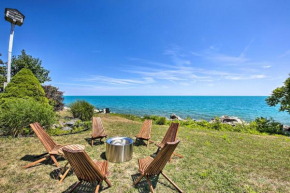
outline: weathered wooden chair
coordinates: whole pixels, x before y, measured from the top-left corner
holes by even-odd
[[[156,144],[157,148],[158,147],[157,153],[164,147],[167,142],[174,142],[176,140],[178,132],[179,127],[179,123],[174,123],[172,122],[163,139],[161,142],[161,143]],[[183,156],[175,153],[172,154],[181,158],[183,158]],[[171,157],[170,160],[171,162]]]
[[[150,140],[151,136],[152,120],[145,120],[142,126],[141,130],[140,130],[138,135],[136,135],[136,142],[138,138],[138,140],[147,140],[147,147],[149,147],[149,143],[152,142],[154,142]]]
[[[107,135],[105,131],[100,117],[93,117],[92,122],[92,129],[91,144],[93,147],[93,143],[94,139],[98,139],[99,138],[101,143],[101,141],[102,139],[107,137]]]
[[[55,157],[57,155],[62,155],[59,153],[59,149],[60,149],[65,145],[60,145],[55,143],[52,139],[47,133],[40,125],[40,124],[36,122],[37,123],[30,124],[30,126],[33,130],[43,145],[47,151],[48,155],[46,155],[42,158],[32,163],[26,165],[26,166],[23,167],[26,168],[36,165],[36,164],[48,159],[50,157],[53,161],[55,163],[56,167],[59,167],[59,165]]]
[[[179,192],[183,191],[172,181],[163,173],[163,169],[171,157],[175,149],[179,143],[181,141],[177,140],[174,142],[167,142],[158,154],[154,159],[151,157],[147,157],[143,159],[139,159],[139,170],[141,174],[139,178],[134,182],[134,185],[136,185],[140,182],[143,177],[146,177],[147,182],[150,188],[150,191],[153,193],[154,191],[153,187],[149,178],[150,177],[158,175],[161,173]]]
[[[97,183],[97,186],[95,192],[98,192],[101,184],[104,180],[110,188],[112,186],[111,182],[107,179],[109,173],[108,172],[108,161],[93,161],[84,150],[83,148],[79,148],[78,145],[68,145],[62,148],[66,158],[70,164],[73,170],[79,181],[74,185],[70,191],[71,192],[83,181],[90,183]]]

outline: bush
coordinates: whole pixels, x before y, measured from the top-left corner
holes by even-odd
[[[59,88],[49,85],[43,85],[42,88],[43,88],[45,93],[45,97],[47,97],[49,101],[49,104],[54,107],[54,111],[58,111],[63,110],[64,106],[63,100],[64,102],[63,94],[64,93],[58,90]]]
[[[166,117],[160,117],[154,122],[158,125],[165,125],[166,123]]]
[[[54,123],[55,119],[55,114],[51,106],[47,105],[43,105],[43,104],[32,99],[11,99],[6,102],[5,108],[0,109],[0,130],[2,130],[4,134],[9,135],[13,135],[11,136],[16,137],[20,134],[24,134],[23,133],[24,128],[28,128],[30,123],[38,122],[44,127],[48,128]],[[27,130],[25,133],[27,134]]]
[[[88,121],[92,119],[94,112],[94,106],[89,103],[85,101],[76,101],[70,105],[71,111],[73,115],[74,118],[78,118],[82,120],[83,121]]]
[[[273,134],[282,134],[283,125],[278,122],[277,122],[272,118],[269,119],[262,117],[255,119],[256,125],[256,127],[259,132]]]
[[[19,98],[26,98],[24,99],[30,98],[34,99],[34,100],[44,104],[48,104],[48,100],[45,96],[45,93],[41,85],[37,79],[29,69],[24,68],[16,74],[12,79],[10,83],[7,86],[4,91],[0,96],[0,105],[4,105],[5,104],[7,100]]]

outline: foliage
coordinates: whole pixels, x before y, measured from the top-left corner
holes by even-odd
[[[28,128],[30,123],[38,122],[45,127],[49,127],[53,124],[55,119],[55,115],[53,111],[51,106],[43,104],[32,99],[12,99],[6,102],[5,108],[0,109],[0,129],[7,135],[11,135],[16,138],[19,134],[23,134],[23,129]]]
[[[270,106],[275,106],[279,104],[280,104],[280,106],[279,110],[282,111],[288,111],[286,112],[290,113],[290,77],[289,78],[288,77],[284,83],[284,86],[276,88],[277,89],[273,90],[271,96],[269,96],[266,100],[267,104]],[[290,76],[290,73],[289,75]]]
[[[161,125],[165,125],[167,122],[166,117],[162,117],[154,115],[148,116],[150,115],[144,115],[143,118],[143,120],[148,119],[152,120],[154,124]]]
[[[31,70],[32,72],[36,77],[40,83],[43,83],[47,81],[51,81],[51,79],[49,76],[49,71],[43,68],[42,65],[42,61],[38,58],[34,58],[30,55],[27,55],[25,51],[26,50],[22,50],[21,55],[16,56],[18,57],[13,56],[12,58],[11,67],[11,75],[12,77],[18,73],[21,69],[26,68]]]
[[[49,85],[43,85],[42,88],[44,89],[45,95],[48,99],[49,100],[49,104],[54,107],[54,111],[58,111],[63,110],[64,106],[63,100],[64,102],[63,93],[62,91],[59,91],[59,88]]]
[[[70,105],[71,111],[73,115],[74,118],[78,118],[84,121],[89,121],[93,117],[94,111],[94,106],[89,103],[85,101],[80,101],[82,100],[74,102]]]
[[[255,121],[257,125],[256,126],[257,130],[262,133],[277,134],[282,134],[283,125],[278,122],[277,122],[271,118],[269,119],[261,117],[260,118],[256,118]]]
[[[155,124],[160,125],[165,125],[166,123],[166,117],[159,117],[155,122]]]
[[[4,82],[6,82],[6,66],[5,66],[3,61],[0,59],[0,93],[3,92],[4,88]],[[0,52],[0,56],[2,56],[1,54]]]
[[[44,104],[48,104],[48,100],[45,96],[45,95],[44,91],[37,79],[29,69],[23,68],[18,74],[13,77],[11,81],[7,86],[4,91],[0,96],[0,105],[3,105],[7,101],[16,98],[32,98],[39,102]]]

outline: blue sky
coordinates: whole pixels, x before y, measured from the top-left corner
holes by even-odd
[[[28,54],[41,59],[45,68],[50,70],[51,82],[47,83],[58,87],[68,95],[268,95],[287,78],[290,70],[290,1],[241,0],[203,1],[184,0],[172,1],[167,0],[161,1],[116,1],[79,1],[67,0],[63,1],[1,0],[0,8],[3,16],[0,22],[0,52],[3,60],[7,62],[7,55],[10,24],[3,19],[5,7],[16,8],[26,16],[23,26],[16,28],[13,49],[13,55],[19,55],[24,48]]]

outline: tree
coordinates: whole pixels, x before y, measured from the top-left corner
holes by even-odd
[[[38,80],[29,69],[23,68],[13,77],[11,81],[7,86],[4,91],[0,96],[0,105],[3,105],[6,101],[11,100],[17,98],[25,98],[23,99],[31,98],[43,104],[47,104],[48,106],[48,100],[45,96],[45,93],[41,85]]]
[[[287,111],[289,114],[290,112],[290,77],[289,78],[288,77],[284,83],[284,86],[276,88],[277,89],[273,90],[271,96],[269,96],[266,100],[267,104],[270,106],[276,106],[277,104],[281,104],[280,105],[279,111]],[[290,76],[290,73],[289,75]]]
[[[3,61],[0,59],[0,93],[3,92],[4,88],[4,82],[6,82],[6,66],[5,66]],[[1,52],[0,55],[1,56],[2,56]]]
[[[47,81],[51,81],[51,79],[49,76],[49,71],[45,69],[40,65],[42,65],[42,61],[38,58],[34,58],[30,55],[27,55],[25,51],[26,50],[22,50],[21,55],[15,56],[12,57],[11,70],[11,77],[12,77],[18,73],[22,68],[26,68],[31,70],[32,72],[36,77],[40,83],[43,83]]]
[[[48,99],[49,100],[49,104],[54,107],[54,110],[57,111],[63,110],[64,106],[63,100],[64,100],[63,96],[63,92],[59,91],[59,88],[49,85],[43,85],[42,88],[44,89],[45,95]]]

